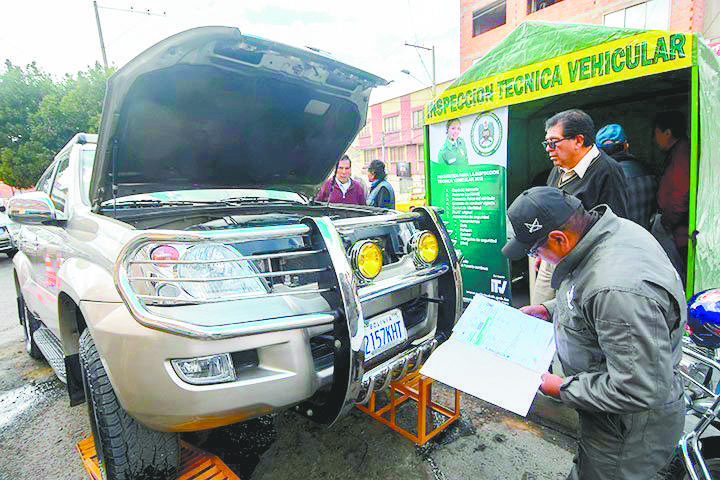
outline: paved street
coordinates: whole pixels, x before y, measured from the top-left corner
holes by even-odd
[[[399,434],[357,410],[331,428],[320,426],[288,412],[238,425],[186,436],[186,440],[218,455],[243,479],[374,479],[378,478],[407,479],[563,479],[572,464],[573,440],[569,435],[573,427],[573,412],[545,399],[537,399],[531,417],[536,420],[541,414],[545,427],[465,395],[462,400],[462,417],[453,427],[423,447],[417,447]],[[56,379],[45,362],[32,360],[24,352],[23,333],[17,319],[11,261],[3,255],[0,259],[0,307],[4,313],[0,319],[0,449],[7,454],[0,456],[0,480],[49,478],[84,479],[80,460],[74,450],[75,443],[91,434],[85,405],[69,408],[63,384]],[[437,385],[434,395],[449,396],[449,389]]]

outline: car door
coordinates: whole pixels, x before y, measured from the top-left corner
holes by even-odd
[[[24,300],[31,312],[41,319],[47,308],[44,304],[47,300],[44,293],[43,283],[45,282],[44,273],[44,260],[42,252],[41,241],[44,236],[42,231],[45,227],[41,225],[35,225],[23,224],[18,233],[18,247],[27,258],[30,264],[30,278],[21,284]],[[42,192],[49,193],[53,176],[57,166],[57,161],[53,161],[45,171],[36,184],[36,190]]]
[[[41,313],[43,321],[47,327],[51,329],[55,335],[59,337],[58,306],[58,296],[61,287],[58,272],[67,255],[65,246],[68,245],[65,228],[57,225],[43,225],[37,229],[38,253],[37,264],[43,301],[41,306],[43,310]],[[70,159],[70,150],[60,155],[57,160],[57,165],[49,191],[50,198],[54,205],[58,219],[67,219],[68,195],[71,180]]]

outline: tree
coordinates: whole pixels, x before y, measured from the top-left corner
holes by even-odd
[[[19,188],[26,188],[33,185],[61,147],[77,132],[97,133],[98,129],[107,79],[113,69],[106,69],[98,63],[75,76],[67,75],[58,83],[32,63],[23,69],[6,60],[5,71],[0,77],[0,179],[9,185]]]

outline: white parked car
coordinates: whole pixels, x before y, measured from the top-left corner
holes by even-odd
[[[5,213],[5,208],[3,205],[0,209],[0,253],[5,253],[8,257],[12,257],[17,251],[14,239],[14,237],[17,227],[9,218]]]

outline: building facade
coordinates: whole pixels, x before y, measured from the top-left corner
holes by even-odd
[[[348,152],[352,160],[353,174],[367,180],[367,167],[373,159],[385,162],[388,179],[395,189],[397,207],[405,210],[410,204],[421,203],[425,197],[424,145],[423,130],[424,123],[423,108],[432,98],[430,87],[369,106],[366,123],[352,144]],[[452,82],[448,81],[436,86],[436,91],[441,91]]]
[[[621,27],[701,33],[711,42],[720,40],[719,2],[714,0],[534,0],[461,0],[460,52],[461,56],[461,71],[465,71],[521,23],[525,21],[543,21],[571,23],[585,23]]]

